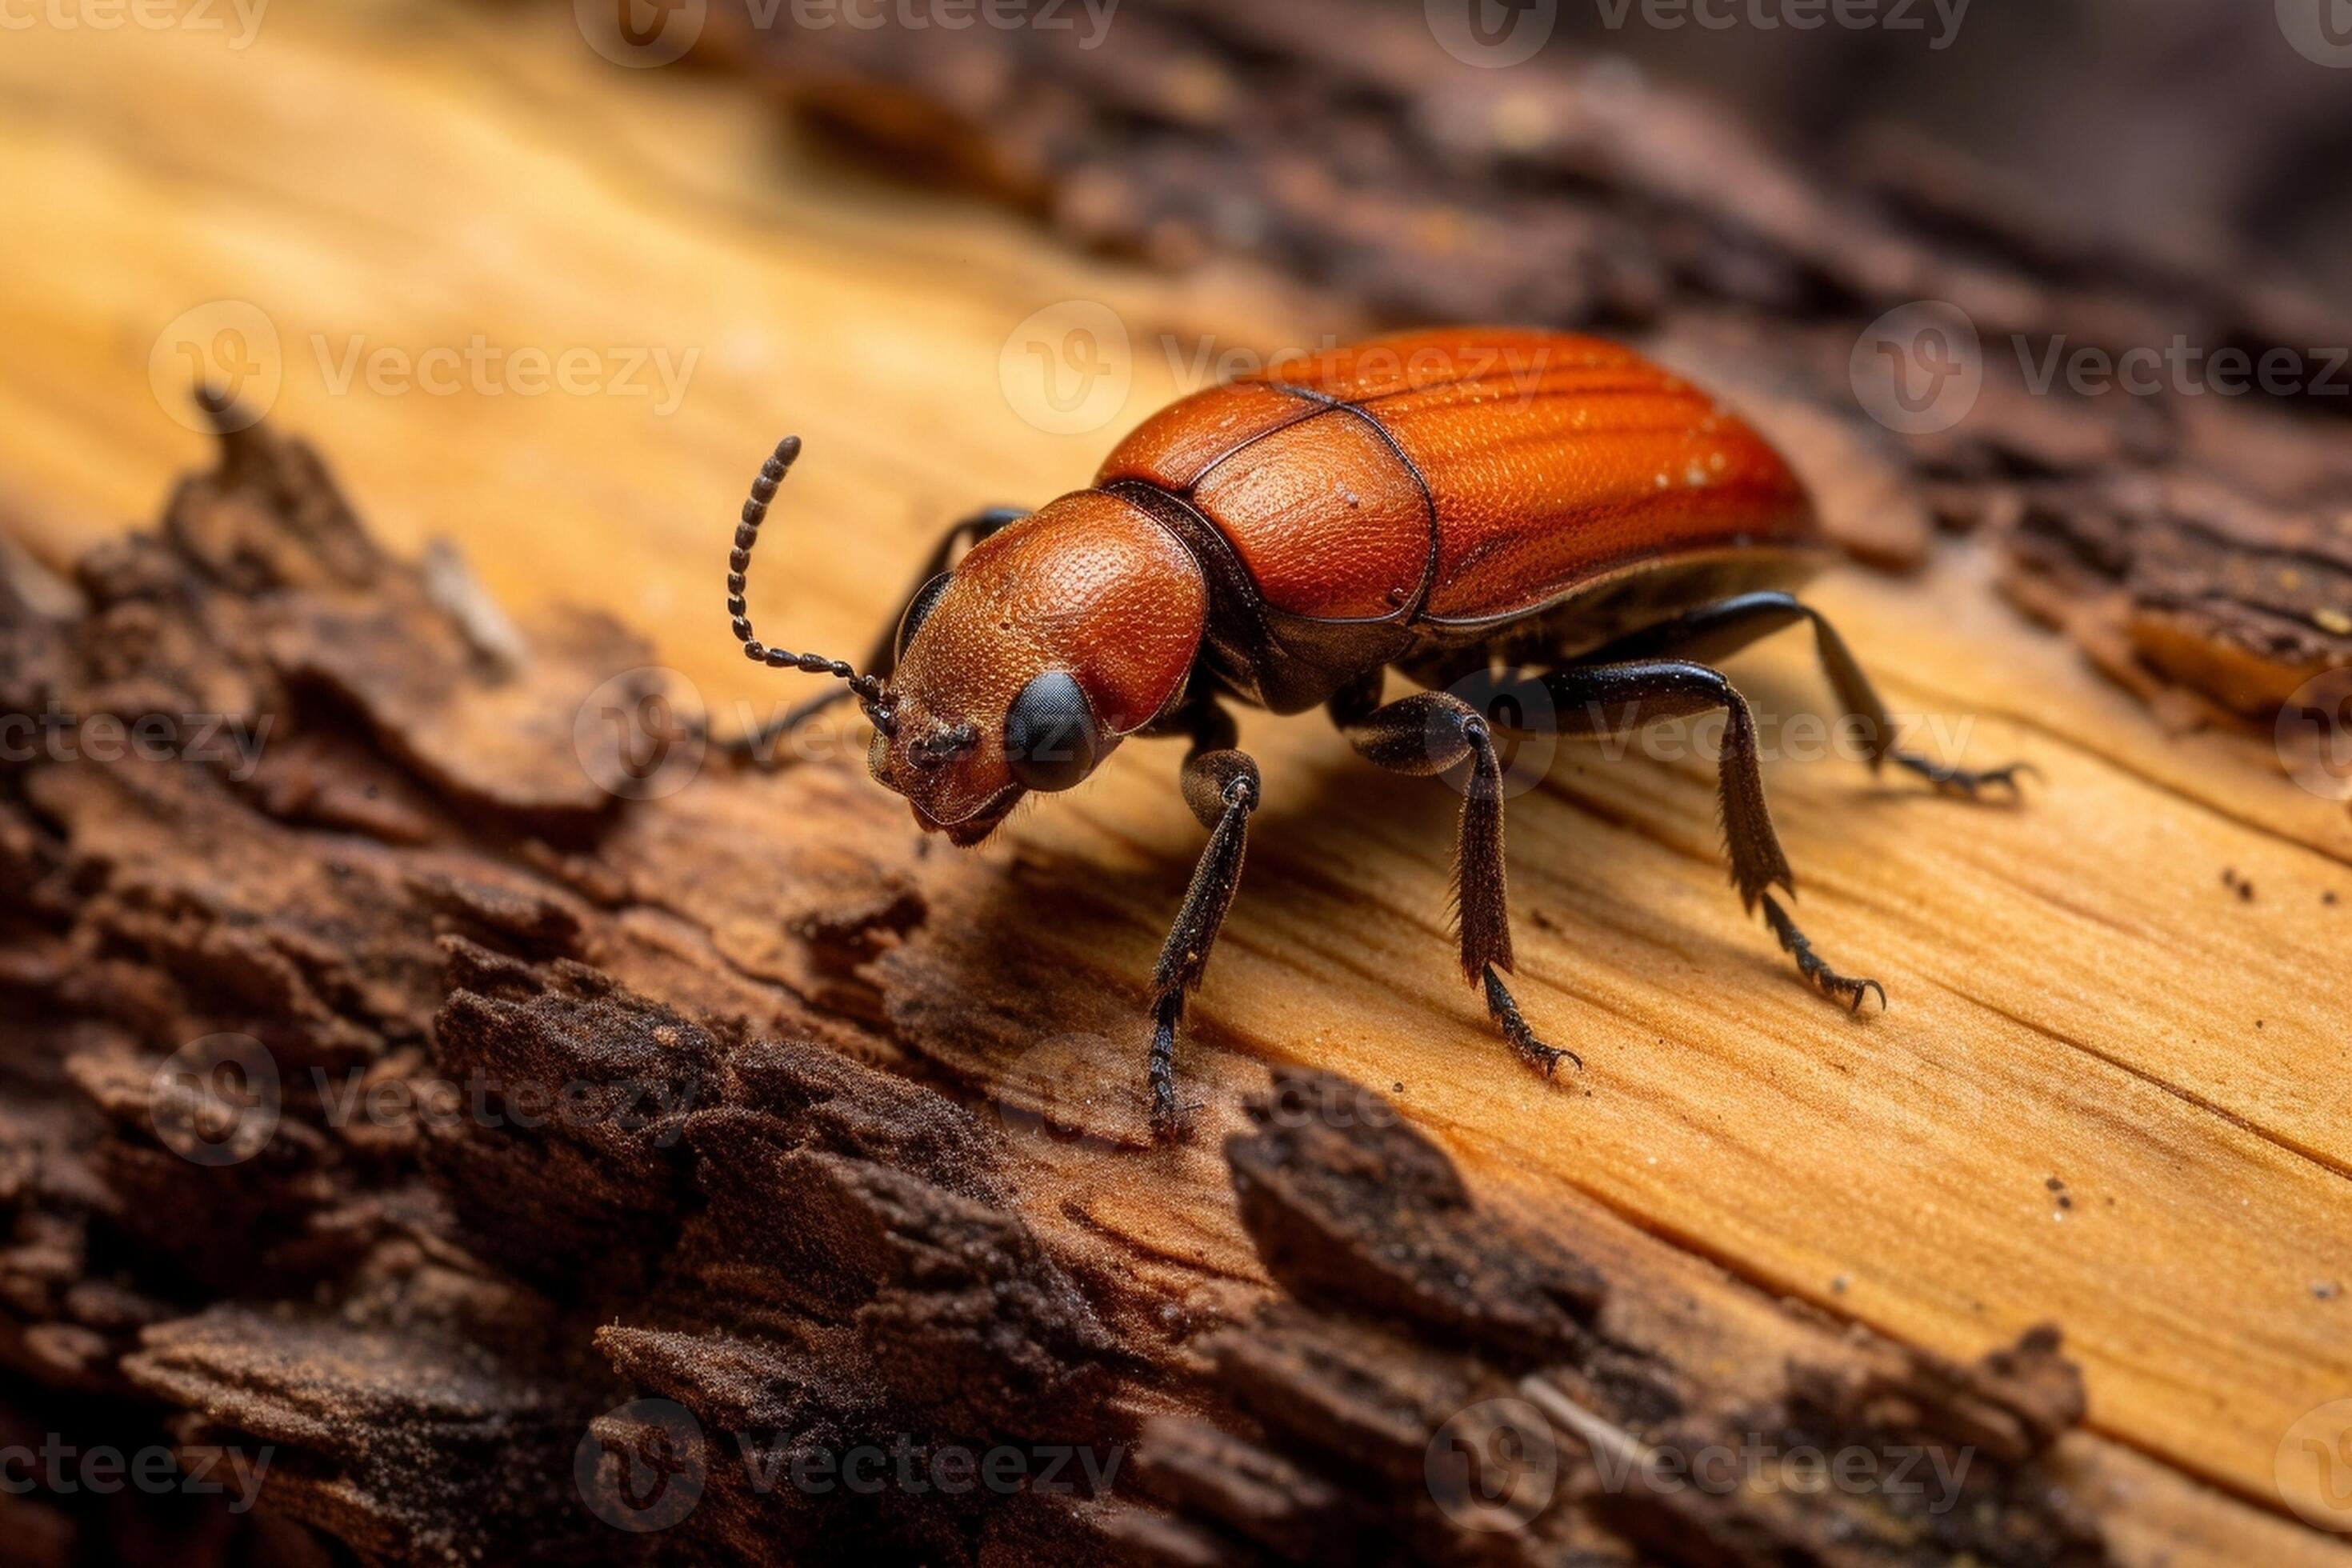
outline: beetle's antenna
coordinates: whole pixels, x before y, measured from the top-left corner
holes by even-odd
[[[885,699],[886,684],[880,677],[858,672],[848,663],[812,653],[797,654],[763,646],[755,636],[744,598],[750,555],[778,488],[803,449],[798,436],[784,437],[754,479],[741,514],[730,559],[727,606],[732,628],[749,658],[775,669],[794,668],[806,673],[833,676],[848,683],[868,716],[884,733],[891,733],[890,713]]]

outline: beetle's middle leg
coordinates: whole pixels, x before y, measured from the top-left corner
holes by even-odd
[[[1234,745],[1237,737],[1233,717],[1210,700],[1192,702],[1163,729],[1191,735],[1192,743],[1181,770],[1181,790],[1188,805],[1211,835],[1156,964],[1151,982],[1154,1029],[1148,1073],[1151,1095],[1151,1121],[1155,1133],[1165,1138],[1181,1131],[1182,1115],[1174,1089],[1174,1057],[1187,992],[1197,989],[1239,883],[1244,858],[1247,821],[1261,799],[1261,780],[1255,763]]]
[[[1769,635],[1802,621],[1811,622],[1820,662],[1847,720],[1858,725],[1873,772],[1890,762],[1945,790],[1972,796],[1987,786],[2000,786],[2016,795],[2018,774],[2033,771],[2029,764],[2013,763],[1984,771],[1963,770],[1895,747],[1895,729],[1877,692],[1841,635],[1825,616],[1787,592],[1753,592],[1722,599],[1630,633],[1578,658],[1578,664],[1610,664],[1669,658],[1711,664]]]
[[[1487,720],[1476,708],[1447,692],[1424,692],[1379,706],[1380,678],[1377,672],[1331,699],[1332,718],[1360,753],[1384,769],[1418,776],[1436,775],[1469,759],[1473,763],[1461,815],[1455,865],[1455,907],[1463,969],[1471,984],[1482,986],[1490,1013],[1520,1059],[1549,1077],[1563,1058],[1583,1066],[1576,1054],[1546,1045],[1533,1034],[1502,977],[1514,967],[1507,900],[1501,768]]]

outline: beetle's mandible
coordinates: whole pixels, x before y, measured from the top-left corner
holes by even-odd
[[[1182,795],[1211,837],[1150,981],[1152,1119],[1163,1134],[1181,1124],[1172,1068],[1186,993],[1198,985],[1236,887],[1261,781],[1223,704],[1230,699],[1287,715],[1322,705],[1360,752],[1382,769],[1424,776],[1467,765],[1455,866],[1461,965],[1516,1053],[1548,1076],[1566,1056],[1536,1037],[1506,984],[1513,961],[1505,891],[1502,779],[1490,714],[1586,737],[1654,719],[1722,711],[1719,794],[1732,882],[1814,986],[1856,1011],[1878,983],[1842,975],[1819,958],[1770,889],[1793,885],[1762,791],[1754,717],[1715,663],[1770,631],[1810,621],[1826,677],[1875,769],[1891,762],[1947,790],[2015,789],[2019,765],[1971,773],[1899,750],[1881,700],[1834,627],[1790,594],[1827,556],[1812,505],[1786,462],[1751,428],[1699,390],[1618,344],[1586,337],[1506,329],[1461,329],[1374,340],[1202,391],[1165,408],[1118,446],[1089,488],[1033,511],[988,510],[951,529],[864,668],[763,646],[747,616],[744,577],[759,527],[801,444],[787,437],[760,473],[737,532],[728,584],[732,628],[753,660],[845,680],[747,746],[853,693],[872,721],[871,773],[908,800],[919,825],[967,846],[987,837],[1024,795],[1071,789],[1129,735],[1185,738]],[[1383,703],[1390,668],[1426,689]]]

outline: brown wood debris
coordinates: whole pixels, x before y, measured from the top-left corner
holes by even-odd
[[[11,710],[70,714],[72,734],[0,776],[0,845],[9,888],[0,1080],[0,1338],[9,1429],[172,1449],[184,1467],[266,1454],[257,1507],[138,1510],[149,1499],[9,1499],[4,1520],[36,1561],[323,1563],[326,1542],[357,1561],[1105,1562],[2088,1562],[2099,1537],[2053,1481],[2051,1441],[2081,1419],[2080,1385],[2047,1332],[1966,1368],[1788,1317],[1725,1279],[1663,1311],[1589,1220],[1537,1229],[1487,1210],[1443,1154],[1375,1098],[1336,1079],[1285,1073],[1219,1162],[1165,1168],[1171,1212],[1238,1197],[1245,1264],[1175,1319],[1144,1258],[1074,1221],[1046,1167],[977,1109],[986,1027],[934,1007],[901,934],[928,919],[890,805],[817,766],[774,773],[719,769],[668,801],[586,800],[572,720],[583,692],[645,657],[623,632],[573,618],[524,630],[525,659],[485,658],[427,574],[375,551],[308,448],[257,429],[224,437],[221,467],[179,489],[163,523],[82,563],[76,614],[8,613],[0,681]],[[1659,1456],[1756,1447],[1972,1458],[1950,1495],[1654,1485]],[[1544,1506],[1502,1533],[1467,1523],[1439,1468],[1493,1436],[1494,1399],[1536,1404],[1557,1464]],[[858,1450],[923,1467],[942,1455],[1059,1455],[1069,1486],[826,1486]],[[96,721],[197,714],[272,727],[263,753],[107,754]],[[647,1496],[688,1505],[658,1533],[617,1528]],[[1782,1325],[1768,1346],[1735,1325],[1759,1309]]]

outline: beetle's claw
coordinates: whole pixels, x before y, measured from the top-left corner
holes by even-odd
[[[1190,1134],[1190,1118],[1205,1108],[1205,1100],[1179,1105],[1171,1081],[1155,1080],[1152,1084],[1152,1103],[1150,1117],[1150,1130],[1155,1142],[1166,1143],[1184,1141]]]
[[[1892,750],[1887,758],[1933,784],[1937,790],[1974,799],[1985,787],[1997,786],[2006,789],[2012,799],[2021,798],[2020,775],[2031,775],[2039,783],[2042,777],[2041,771],[2031,763],[2017,763],[1989,770],[1976,771],[1948,766],[1914,753]]]
[[[1766,919],[1784,951],[1793,957],[1803,979],[1826,996],[1846,1003],[1849,1012],[1858,1014],[1864,994],[1875,992],[1882,1013],[1888,1006],[1885,988],[1875,979],[1846,977],[1834,970],[1814,952],[1810,942],[1769,892],[1760,896]]]
[[[1580,1072],[1585,1068],[1582,1058],[1571,1050],[1552,1047],[1540,1041],[1530,1028],[1495,968],[1490,963],[1485,971],[1485,984],[1490,1013],[1517,1056],[1548,1079],[1552,1079],[1561,1059],[1571,1061]]]

